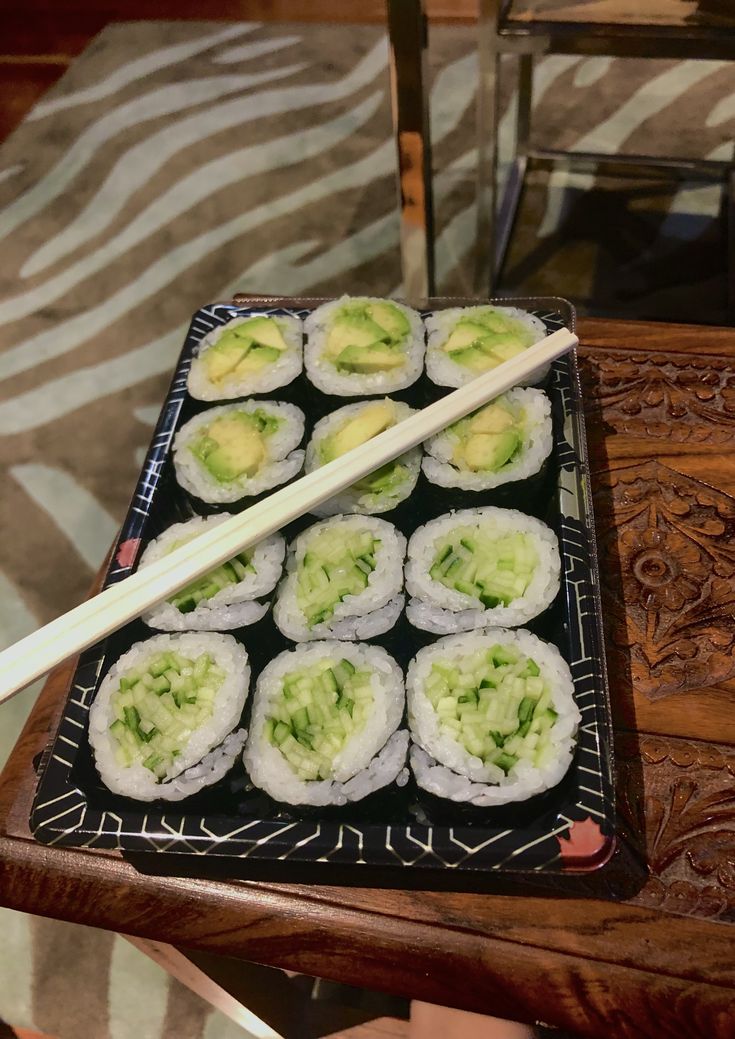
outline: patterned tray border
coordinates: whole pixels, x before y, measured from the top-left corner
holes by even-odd
[[[256,819],[243,824],[233,817],[201,817],[160,805],[116,812],[93,807],[71,777],[75,758],[85,738],[89,710],[104,663],[106,642],[94,647],[81,656],[56,736],[42,758],[31,820],[34,837],[50,845],[304,862],[332,862],[341,864],[554,873],[588,871],[606,863],[614,850],[613,762],[608,688],[604,660],[594,529],[583,414],[575,353],[554,364],[549,393],[562,406],[563,429],[555,422],[555,445],[560,465],[559,498],[561,509],[560,542],[563,563],[566,622],[572,655],[570,663],[582,718],[576,764],[580,778],[573,801],[559,812],[551,829],[529,826],[523,829],[473,826],[356,824],[329,821]],[[238,297],[235,302],[212,304],[195,313],[106,580],[106,586],[124,579],[134,567],[138,539],[142,537],[186,392],[186,381],[193,346],[210,330],[247,306],[274,312],[286,309],[302,314],[323,300],[284,300]],[[574,328],[574,310],[567,301],[552,297],[496,301],[535,310],[551,331],[564,325]],[[470,303],[464,300],[436,300],[433,305]]]

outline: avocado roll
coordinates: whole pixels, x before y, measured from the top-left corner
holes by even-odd
[[[302,371],[302,322],[295,316],[263,314],[236,318],[214,329],[203,338],[192,362],[188,378],[188,389],[191,396],[202,401],[226,400],[268,392],[292,382]]]
[[[141,800],[180,800],[221,779],[231,768],[243,748],[246,732],[237,730],[248,692],[250,671],[247,652],[232,636],[212,633],[189,633],[159,636],[136,644],[111,667],[101,684],[90,710],[89,736],[97,769],[104,784],[113,792]]]
[[[560,557],[556,535],[543,522],[514,510],[486,507],[456,511],[440,516],[416,530],[409,541],[406,571],[406,588],[411,596],[407,608],[407,617],[415,627],[440,634],[470,630],[492,624],[508,627],[525,623],[546,609],[557,595],[560,582]]]
[[[385,399],[347,405],[328,415],[316,424],[306,451],[306,473],[310,472],[364,443],[415,412],[405,403]],[[331,515],[337,513],[352,513],[373,514],[385,512],[395,507],[409,496],[415,487],[420,469],[421,451],[415,448],[370,474],[351,487],[312,510],[318,515]]]
[[[250,401],[207,409],[190,420],[178,431],[173,446],[173,459],[178,483],[187,491],[206,502],[214,504],[232,503],[244,497],[257,495],[289,480],[300,472],[305,452],[293,449],[302,441],[304,430],[304,416],[300,409],[288,403],[267,401]]]
[[[518,308],[489,306],[485,305],[435,311],[426,319],[427,337],[426,369],[428,377],[435,383],[442,386],[459,387],[523,351],[547,335],[546,327],[540,319]],[[540,381],[548,371],[548,364],[532,374],[528,381],[532,383]]]
[[[358,396],[389,393],[412,385],[423,372],[424,332],[420,315],[410,308],[394,301],[367,297],[343,297],[313,310],[305,321],[307,340],[305,350],[305,366],[309,381],[324,393],[345,396]]]
[[[396,780],[401,784],[407,777],[404,770],[409,734],[397,730],[403,714],[405,697],[402,673],[393,658],[380,647],[325,640],[282,653],[267,665],[258,679],[244,761],[252,782],[276,800],[290,804],[341,805],[361,799]]]
[[[515,388],[444,430],[424,443],[426,454],[421,465],[429,482],[442,487],[474,491],[489,490],[507,483],[526,479],[539,471],[553,447],[550,399],[541,390]]]
[[[283,634],[295,642],[329,637],[350,640],[368,639],[389,630],[395,623],[403,607],[403,568],[406,540],[391,523],[374,517],[354,515],[340,515],[314,524],[301,533],[289,548],[286,576],[279,587],[273,613],[275,623]]]
[[[558,784],[571,764],[580,714],[575,702],[571,672],[556,647],[523,630],[490,629],[448,636],[421,650],[409,665],[407,676],[408,717],[412,736],[411,764],[418,786],[439,797],[484,807],[524,800]]]
[[[142,618],[149,627],[165,631],[222,631],[256,623],[267,613],[269,602],[260,601],[272,592],[281,576],[285,551],[285,540],[279,535],[272,535],[196,580],[144,614]],[[224,514],[206,518],[198,517],[171,526],[147,546],[140,560],[140,568],[150,565],[204,532],[225,522],[231,516]]]

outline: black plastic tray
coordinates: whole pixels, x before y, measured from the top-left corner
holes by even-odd
[[[241,764],[219,783],[180,803],[142,804],[111,793],[99,782],[86,737],[89,707],[100,681],[112,662],[133,643],[152,634],[139,622],[132,623],[81,657],[58,730],[42,761],[30,825],[37,840],[50,844],[321,864],[316,876],[329,883],[336,872],[353,866],[357,877],[366,866],[445,870],[563,872],[592,870],[606,862],[614,847],[613,765],[608,692],[605,671],[592,512],[581,399],[574,353],[554,363],[545,387],[552,400],[555,451],[538,477],[480,494],[431,487],[422,475],[409,502],[384,515],[408,535],[420,524],[450,508],[486,504],[515,507],[549,522],[560,538],[563,580],[559,598],[527,627],[558,646],[571,667],[582,718],[575,760],[559,786],[526,802],[489,809],[467,808],[422,794],[413,783],[391,787],[355,804],[325,810],[284,808],[250,785]],[[324,300],[237,299],[208,306],[195,313],[105,583],[114,583],[129,575],[147,542],[172,522],[215,510],[188,496],[175,482],[169,449],[177,427],[208,405],[193,401],[186,393],[186,379],[193,351],[207,331],[239,314],[287,311],[303,315]],[[256,625],[233,632],[248,648],[255,678],[263,666],[290,643],[278,632],[269,614]],[[290,385],[263,396],[295,403],[307,414],[307,437],[315,421],[344,402],[315,390],[303,375]],[[415,629],[402,617],[392,631],[377,639],[405,667],[418,648],[434,638]],[[576,322],[572,306],[558,297],[496,301],[529,309],[543,319],[549,331]],[[425,378],[394,396],[419,408],[445,393]],[[284,530],[288,540],[315,519],[304,517]],[[432,309],[470,301],[436,300]],[[229,508],[247,507],[252,498]]]

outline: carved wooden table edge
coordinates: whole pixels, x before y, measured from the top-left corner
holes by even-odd
[[[0,900],[12,907],[279,966],[399,994],[527,1020],[541,1019],[594,1035],[610,1035],[604,1007],[614,1005],[622,1036],[690,1036],[689,1022],[696,1020],[704,1035],[731,1035],[735,967],[730,932],[720,921],[723,889],[732,887],[732,877],[718,873],[728,849],[715,848],[713,883],[694,892],[702,903],[691,910],[691,890],[661,891],[641,874],[644,903],[614,901],[615,890],[590,877],[580,899],[525,886],[525,898],[510,898],[512,884],[486,895],[304,886],[263,881],[229,882],[157,877],[138,872],[118,855],[46,848],[33,842],[27,825],[35,778],[32,762],[54,728],[72,668],[66,667],[48,681],[0,781]],[[681,771],[687,781],[698,771],[733,773],[732,746],[634,731],[626,722],[616,727],[624,761],[643,759],[681,792]],[[708,359],[735,356],[735,334],[729,330],[586,320],[579,323],[584,356],[652,349],[666,330],[683,350],[701,347],[704,338],[717,346],[706,350]],[[623,847],[616,859],[629,855],[624,868],[643,853],[625,827],[635,828],[635,812],[644,810],[639,791],[622,790],[626,806]],[[727,826],[732,820],[732,796],[722,791],[701,808]],[[680,950],[696,948],[699,961],[685,963]],[[709,759],[702,762],[691,746],[708,747]],[[548,987],[537,985],[540,970],[548,977]],[[718,382],[715,397],[722,398],[723,384]],[[686,813],[688,800],[677,806]]]

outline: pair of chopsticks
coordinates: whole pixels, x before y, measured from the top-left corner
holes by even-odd
[[[369,474],[514,386],[547,363],[573,348],[579,340],[564,327],[511,359],[333,461],[277,491],[240,514],[206,532],[166,556],[107,589],[0,653],[0,704],[69,657],[74,656],[204,574],[248,548]]]

